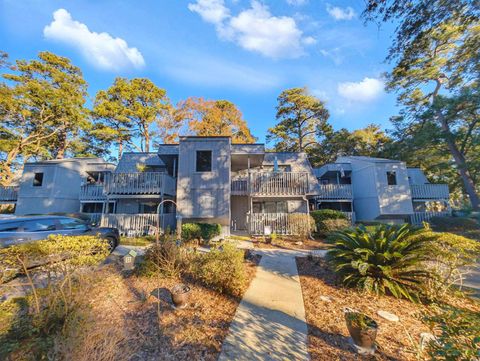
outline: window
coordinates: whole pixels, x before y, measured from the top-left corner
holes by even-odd
[[[56,228],[54,220],[50,219],[41,219],[37,220],[25,221],[23,228],[24,232],[35,232],[48,231],[52,231],[56,229]]]
[[[87,229],[87,225],[82,221],[78,219],[68,218],[67,218],[58,219],[62,229],[67,230],[85,230]]]
[[[104,206],[103,202],[88,202],[82,204],[81,212],[84,213],[103,213],[103,206]],[[114,204],[113,202],[109,202],[109,206],[108,213],[114,213]]]
[[[390,185],[397,185],[396,172],[392,171],[387,171],[387,184]]]
[[[197,151],[196,154],[196,171],[199,172],[211,172],[212,166],[212,151]]]
[[[0,232],[15,232],[21,226],[22,222],[10,222],[6,223],[0,224]]]
[[[41,187],[43,182],[43,172],[39,173],[34,173],[33,186],[37,187]]]
[[[159,202],[150,202],[146,203],[139,203],[139,213],[152,214],[158,213],[157,212],[157,210]]]

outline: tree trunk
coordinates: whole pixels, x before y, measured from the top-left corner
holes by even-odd
[[[123,151],[123,142],[121,139],[118,143],[118,161],[119,161],[122,155]]]
[[[150,138],[148,133],[149,132],[145,133],[145,152],[149,152],[149,150]]]
[[[67,145],[67,137],[65,133],[63,132],[59,134],[59,145],[56,157],[56,159],[64,159],[66,151]]]
[[[454,139],[450,129],[449,125],[444,116],[440,112],[439,116],[441,124],[442,129],[445,135],[446,141],[451,154],[456,164],[458,171],[463,183],[465,190],[470,198],[471,205],[474,210],[480,210],[480,198],[476,191],[475,185],[466,164],[466,161],[463,153],[459,149]]]

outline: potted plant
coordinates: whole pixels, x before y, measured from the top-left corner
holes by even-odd
[[[347,327],[354,344],[356,347],[359,353],[366,354],[373,354],[376,348],[375,343],[378,327],[377,323],[373,319],[366,315],[357,311],[350,309],[345,309],[345,318]]]
[[[171,298],[175,308],[181,308],[179,309],[186,307],[190,291],[190,287],[184,284],[176,284],[171,290]]]

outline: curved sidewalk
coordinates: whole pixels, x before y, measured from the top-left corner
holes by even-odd
[[[306,256],[306,252],[271,250],[258,250],[262,257],[255,276],[245,294],[237,310],[222,348],[219,361],[243,360],[248,361],[263,360],[309,360],[307,349],[307,328],[302,293],[295,260],[295,256]]]

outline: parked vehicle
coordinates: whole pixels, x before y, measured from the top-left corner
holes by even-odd
[[[0,248],[4,248],[13,245],[47,239],[51,234],[57,234],[69,236],[82,235],[96,235],[108,241],[112,250],[118,245],[120,238],[119,231],[115,228],[109,228],[105,227],[93,228],[83,221],[77,218],[60,216],[18,216],[0,219]]]

